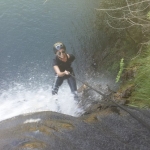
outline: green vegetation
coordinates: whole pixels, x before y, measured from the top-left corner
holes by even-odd
[[[100,30],[105,33],[108,38],[108,42],[106,48],[108,53],[106,59],[100,62],[105,68],[109,68],[109,71],[113,71],[115,69],[114,73],[117,75],[116,82],[122,80],[122,84],[120,89],[124,89],[131,86],[134,87],[134,92],[133,90],[129,98],[125,98],[129,100],[129,105],[141,107],[150,107],[150,45],[149,47],[150,41],[150,9],[149,1],[147,0],[102,0],[100,4],[99,8],[97,8],[97,16],[96,27]],[[121,76],[122,72],[127,75]],[[124,57],[124,61],[120,59]],[[119,61],[120,63],[120,69],[119,66]],[[123,70],[124,66],[126,68]],[[136,71],[134,70],[136,67]],[[130,76],[129,78],[126,76]],[[118,72],[119,69],[119,74]]]
[[[128,7],[124,7],[128,5],[127,4],[126,0],[102,0],[100,4],[100,6],[97,10],[97,16],[96,27],[101,31],[107,36],[108,40],[104,49],[104,53],[108,52],[106,56],[103,60],[99,65],[104,71],[106,67],[108,70],[113,72],[115,75],[117,74],[119,69],[119,65],[115,65],[115,67],[117,67],[115,71],[114,70],[114,65],[112,68],[112,64],[119,64],[121,58],[124,58],[125,64],[129,64],[128,63],[133,56],[138,52],[141,47],[141,43],[145,42],[147,40],[147,36],[145,32],[143,36],[143,32],[148,27],[144,26],[146,25],[142,26],[138,24],[145,22],[143,20],[143,14],[147,15],[148,11],[149,10],[145,9],[146,5],[145,3],[138,5],[133,6],[129,9]],[[130,0],[128,3],[133,3],[139,0]],[[141,19],[141,15],[142,17],[142,22]],[[143,11],[139,10],[144,10],[144,13]]]
[[[119,82],[121,76],[124,68],[123,69],[124,65],[124,61],[123,63],[124,59],[122,58],[120,62],[120,69],[116,78],[116,82]]]
[[[150,19],[150,12],[147,13],[147,18]]]
[[[141,54],[141,55],[136,58],[132,61],[131,60],[130,66],[136,66],[137,68],[136,75],[132,82],[133,82],[135,86],[135,90],[134,91],[129,99],[131,104],[136,105],[140,107],[150,107],[150,46],[146,48],[145,49]]]

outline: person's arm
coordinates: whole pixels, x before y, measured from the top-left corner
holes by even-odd
[[[65,75],[69,75],[70,73],[70,72],[65,70],[64,72],[61,72],[58,66],[56,65],[54,66],[53,67],[56,73],[59,77],[63,77]]]

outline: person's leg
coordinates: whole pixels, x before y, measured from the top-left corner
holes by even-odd
[[[77,87],[75,78],[71,77],[73,76],[68,76],[67,80],[72,93],[74,94],[74,97],[78,97],[77,92]]]
[[[52,86],[52,95],[54,95],[58,93],[59,88],[63,82],[64,78],[62,77],[58,77],[58,74],[57,76],[56,74],[55,79]]]

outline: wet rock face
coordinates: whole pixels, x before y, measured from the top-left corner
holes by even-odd
[[[79,95],[80,99],[80,104],[79,104],[84,110],[87,109],[92,103],[92,106],[96,104],[98,103],[96,102],[100,102],[101,103],[104,98],[103,96],[95,91],[89,87],[87,86],[89,86],[88,83],[83,84],[78,90],[78,93],[80,96]],[[109,95],[111,92],[110,93],[109,88],[106,84],[106,86],[103,86],[99,84],[96,84],[92,87],[95,89],[100,92],[104,95]]]
[[[137,69],[136,67],[132,68],[131,68],[126,71],[122,76],[123,80],[129,80],[135,77]]]
[[[134,90],[134,86],[129,86],[128,88],[123,91],[122,92],[121,97],[124,98],[129,98]]]
[[[108,105],[110,106],[93,107],[88,115],[84,115],[81,117],[77,118],[53,112],[43,112],[31,114],[24,116],[22,115],[15,118],[0,122],[0,150],[30,150],[28,149],[37,150],[101,150],[115,149],[128,150],[135,150],[139,149],[144,150],[149,150],[150,146],[150,131],[146,128],[140,123],[129,115],[129,114],[114,106]],[[139,116],[142,120],[147,122],[150,126],[150,110],[137,110],[129,109],[134,113]]]
[[[134,85],[130,85],[124,89],[119,91],[113,95],[115,100],[120,100],[120,101],[124,99],[124,100],[130,97],[135,88]],[[126,103],[125,101],[124,105]]]

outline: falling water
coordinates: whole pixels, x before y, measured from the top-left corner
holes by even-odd
[[[0,20],[1,24],[0,29],[1,36],[0,37],[0,62],[0,84],[0,120],[2,120],[16,116],[20,114],[23,114],[40,111],[58,111],[56,103],[51,94],[51,86],[53,81],[54,75],[52,67],[52,59],[54,56],[52,49],[53,44],[58,41],[64,42],[67,48],[67,52],[75,55],[76,59],[73,65],[76,75],[82,78],[85,73],[90,61],[87,62],[87,57],[86,52],[89,52],[88,44],[92,44],[90,39],[95,36],[93,28],[94,20],[94,9],[98,4],[98,0],[94,1],[86,0],[71,0],[69,1],[63,0],[0,0]],[[84,111],[74,100],[70,92],[69,86],[65,83],[60,89],[58,97],[58,103],[60,107],[60,113],[68,114],[73,116],[77,116],[83,113]]]

